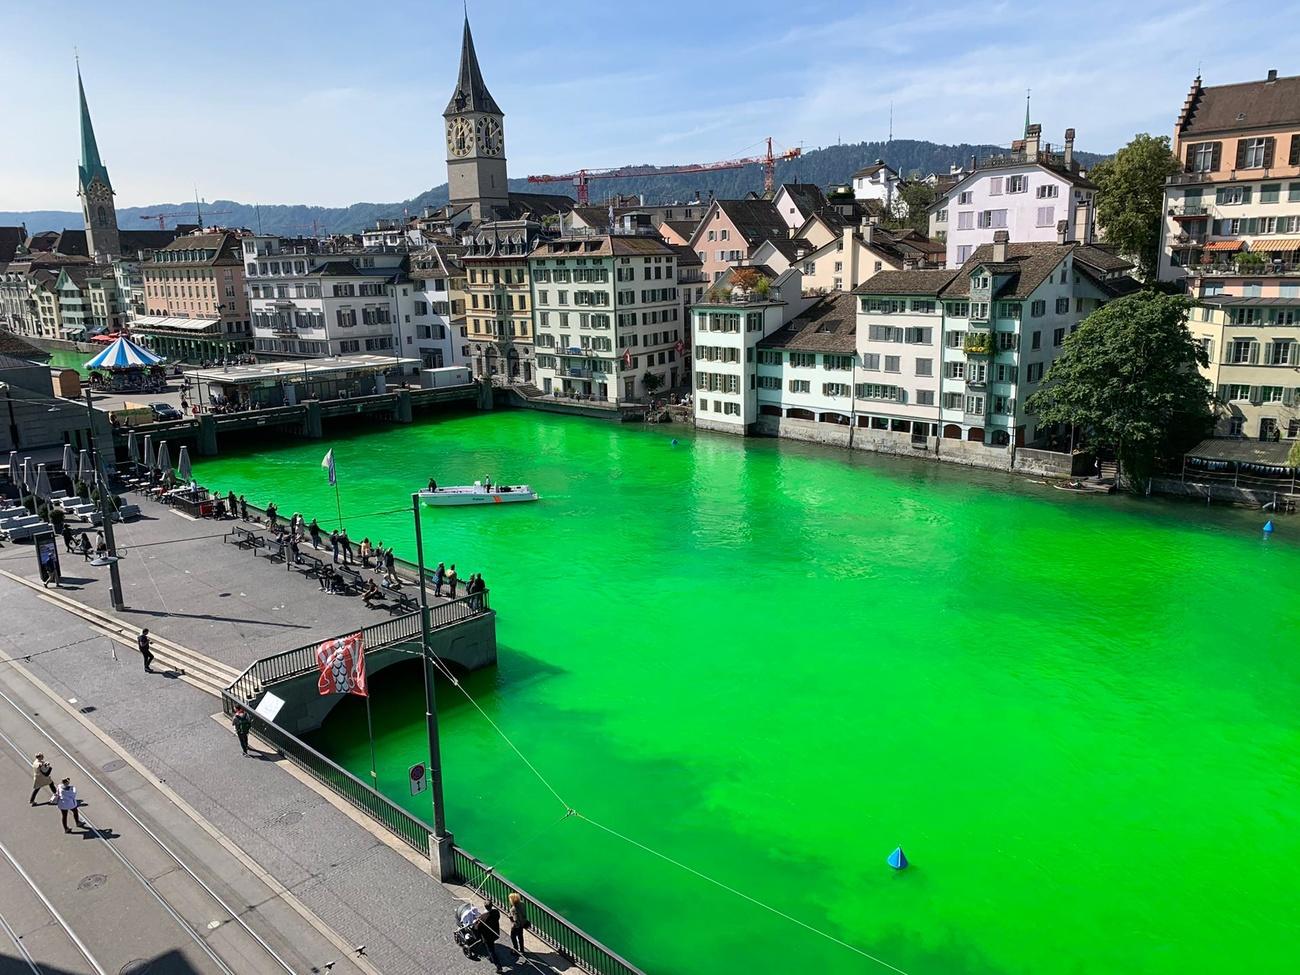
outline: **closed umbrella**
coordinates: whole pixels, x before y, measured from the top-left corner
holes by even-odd
[[[134,430],[129,430],[127,440],[127,451],[129,460],[134,464],[138,464],[139,460],[136,438]]]
[[[48,500],[52,492],[52,490],[45,464],[40,464],[37,469],[35,491],[36,495],[43,500]]]
[[[191,479],[192,470],[187,445],[182,445],[179,449],[177,469],[181,480],[187,482]]]
[[[147,434],[144,439],[144,465],[151,470],[157,466],[153,441],[152,436]]]
[[[168,444],[164,441],[158,447],[156,466],[164,472],[171,470],[171,462]]]
[[[65,444],[63,452],[62,466],[65,474],[70,478],[75,477],[75,454],[70,444]]]
[[[10,481],[15,487],[20,487],[19,476],[20,468],[17,450],[10,452],[9,456],[8,475]]]
[[[23,458],[22,469],[23,483],[29,492],[33,490],[35,485],[35,473],[30,456]]]
[[[79,458],[77,480],[82,483],[88,485],[92,483],[93,477],[92,467],[88,450],[83,449],[80,451]]]

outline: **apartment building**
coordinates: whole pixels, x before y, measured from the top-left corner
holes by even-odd
[[[686,326],[678,283],[678,254],[649,226],[628,232],[599,234],[575,233],[540,243],[528,260],[536,328],[537,372],[542,392],[560,396],[575,396],[613,403],[635,401],[658,390],[675,387],[685,375]],[[648,375],[656,376],[652,389],[645,384]]]
[[[251,235],[241,239],[254,351],[261,357],[319,357],[359,353],[396,354],[404,339],[398,305],[403,287],[411,298],[406,252],[396,249],[333,249],[313,239],[283,239],[275,236]]]
[[[708,296],[691,308],[694,380],[694,419],[696,427],[741,435],[750,434],[759,416],[757,373],[757,351],[759,343],[805,309],[813,300],[803,298],[801,273],[792,267],[776,277],[765,294],[752,290],[734,289],[727,295]]]
[[[137,264],[144,314],[133,315],[133,328],[152,350],[170,359],[199,362],[251,352],[253,340],[240,235],[222,229],[181,236],[164,247],[154,250]],[[126,272],[125,279],[129,282],[133,275]],[[119,287],[124,272],[119,269]]]
[[[1216,435],[1267,440],[1298,437],[1297,409],[1300,325],[1300,76],[1280,77],[1271,69],[1263,80],[1207,87],[1196,77],[1175,123],[1172,147],[1183,171],[1167,179],[1159,279],[1178,281],[1201,303],[1190,315],[1189,330],[1204,347],[1211,362],[1203,372],[1218,393]]]
[[[861,201],[873,200],[878,202],[885,213],[895,213],[900,205],[899,192],[902,181],[898,173],[878,158],[874,163],[860,169],[853,174],[851,181],[854,197]]]
[[[529,220],[509,220],[482,224],[462,238],[461,262],[465,270],[468,304],[465,312],[472,370],[475,377],[511,384],[535,384],[536,370],[532,309],[532,288],[529,272],[529,256],[542,238],[542,224]]]
[[[1014,242],[1051,242],[1056,240],[1058,224],[1065,220],[1067,239],[1090,243],[1094,232],[1096,186],[1089,180],[1074,155],[1075,129],[1066,129],[1063,152],[1057,153],[1041,141],[1041,126],[1029,125],[1025,139],[1012,144],[1011,151],[981,160],[972,159],[971,171],[946,190],[930,208],[930,238],[946,240],[946,267],[961,267],[981,245],[991,243],[996,232],[1006,230]]]
[[[710,281],[716,281],[730,268],[749,258],[754,249],[772,237],[790,237],[790,228],[772,202],[764,200],[726,200],[714,199],[691,237],[690,245],[700,259],[703,272]]]
[[[410,254],[411,292],[409,306],[401,308],[404,324],[410,325],[404,336],[403,356],[420,358],[423,368],[469,365],[470,357],[465,311],[466,297],[465,271],[459,260],[461,247],[449,239],[428,238],[424,246]]]

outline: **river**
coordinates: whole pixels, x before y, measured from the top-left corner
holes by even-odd
[[[320,459],[334,448],[344,516],[354,540],[369,535],[413,556],[409,493],[435,474],[441,484],[527,480],[544,497],[538,504],[424,512],[426,555],[484,575],[499,617],[500,667],[466,682],[473,696],[543,776],[543,783],[453,687],[440,686],[448,825],[459,843],[652,973],[884,970],[868,954],[913,975],[1013,973],[1283,971],[1300,945],[1293,878],[1300,858],[1300,747],[1296,519],[1265,538],[1260,514],[1152,500],[1071,495],[1019,478],[770,440],[747,440],[518,411],[454,416],[202,460],[195,472],[205,485],[328,520],[335,508]],[[427,801],[406,795],[405,768],[421,758],[424,699],[412,672],[377,674],[372,695],[382,783],[405,806],[427,815]],[[364,779],[369,767],[362,702],[349,698],[314,741]],[[901,843],[913,866],[894,873],[884,860]]]

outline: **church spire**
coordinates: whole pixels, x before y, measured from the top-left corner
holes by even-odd
[[[464,24],[460,66],[457,86],[444,114],[445,116],[467,112],[478,112],[499,115],[503,114],[488,91],[483,79],[475,50],[467,15]]]
[[[78,64],[77,73],[79,96],[81,152],[79,170],[79,186],[84,190],[96,177],[111,191],[111,184],[107,170],[101,161]]]

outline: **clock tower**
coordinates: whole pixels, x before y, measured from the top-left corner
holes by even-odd
[[[119,256],[121,252],[119,234],[111,184],[106,168],[101,161],[78,66],[77,70],[80,108],[81,155],[78,170],[78,194],[81,199],[86,230],[87,252],[93,259],[102,255]]]
[[[486,87],[478,63],[467,17],[464,26],[458,84],[444,113],[447,153],[449,200],[452,205],[469,205],[476,220],[492,220],[498,210],[505,211],[509,204],[503,123],[503,114]]]

